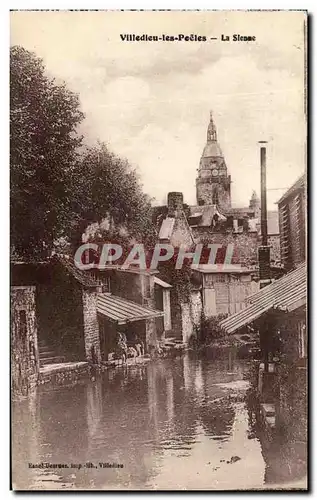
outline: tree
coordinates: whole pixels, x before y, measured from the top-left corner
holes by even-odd
[[[110,152],[104,142],[92,147],[88,147],[83,153],[77,164],[73,168],[71,177],[72,187],[72,200],[71,207],[74,222],[72,238],[73,246],[81,245],[81,235],[90,223],[101,222],[106,216],[110,222],[110,228],[101,230],[101,238],[105,241],[115,240],[121,244],[125,243],[128,245],[134,241],[140,241],[151,247],[155,242],[155,230],[152,222],[151,211],[151,200],[143,191],[137,171],[126,160],[122,159]]]
[[[220,339],[226,339],[226,335],[224,331],[220,328],[220,322],[225,319],[229,315],[224,313],[209,318],[205,318],[204,314],[202,314],[201,330],[199,339],[201,344],[209,345],[216,341]]]
[[[10,150],[11,192],[11,242],[15,253],[21,258],[32,258],[49,255],[55,239],[67,232],[71,191],[69,180],[70,173],[77,159],[78,147],[83,139],[77,134],[77,128],[83,118],[83,114],[80,110],[78,96],[69,90],[65,84],[57,84],[55,80],[46,74],[43,62],[33,53],[15,45],[10,51]]]
[[[56,240],[63,241],[64,249],[68,240],[74,249],[82,243],[81,237],[88,225],[94,222],[100,222],[107,216],[111,222],[111,230],[102,235],[108,239],[124,240],[128,244],[134,240],[142,241],[150,246],[155,242],[155,232],[152,224],[150,199],[143,192],[137,171],[125,160],[111,153],[104,143],[84,148],[77,129],[84,117],[80,109],[78,96],[69,90],[65,84],[59,84],[45,73],[43,61],[34,54],[21,47],[11,47],[10,59],[11,94],[10,99],[11,201],[11,242],[15,252],[21,258],[29,259],[49,256]],[[127,229],[124,238],[119,227]]]

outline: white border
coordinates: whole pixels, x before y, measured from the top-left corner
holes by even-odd
[[[2,157],[1,168],[0,196],[1,210],[1,230],[2,234],[1,257],[2,268],[1,275],[1,333],[2,337],[1,348],[2,359],[0,364],[1,372],[1,413],[2,445],[0,449],[0,488],[1,498],[8,498],[13,495],[9,490],[9,396],[9,292],[9,197],[8,193],[9,183],[8,167],[9,163],[9,145],[8,136],[9,110],[8,80],[9,16],[9,9],[31,10],[36,9],[59,9],[63,10],[74,9],[100,9],[105,10],[134,9],[211,10],[243,10],[252,9],[271,10],[278,9],[293,10],[306,9],[313,15],[316,11],[316,2],[312,0],[307,0],[303,6],[297,1],[284,1],[278,0],[262,2],[255,0],[243,1],[238,3],[227,0],[216,1],[206,0],[184,0],[180,2],[168,0],[140,0],[132,2],[127,0],[110,0],[106,1],[98,0],[14,0],[2,2],[0,8],[0,49],[2,68],[0,84],[1,88],[1,153]],[[315,226],[316,217],[316,205],[313,201],[315,193],[317,194],[317,176],[313,175],[315,164],[311,153],[310,178],[311,203],[309,216],[312,233]],[[314,56],[310,57],[311,82],[310,89],[310,97],[312,106],[310,114],[311,123],[316,113],[316,100],[312,100],[313,84],[316,68],[316,64],[312,68]],[[316,347],[317,343],[311,342],[315,332],[310,332],[310,345],[314,347],[310,357],[311,365],[317,357]],[[317,272],[314,266],[311,278],[311,287],[312,295],[316,282]],[[313,433],[316,398],[312,401],[311,434]],[[316,128],[313,129],[311,124],[311,151],[316,141]],[[311,469],[311,483],[313,487],[315,475],[315,464],[316,460],[312,460]],[[317,54],[315,38],[311,33],[311,50],[313,54]],[[311,262],[315,255],[315,234],[311,239],[313,247],[310,251]],[[314,302],[311,296],[312,318],[312,327],[314,327]],[[315,382],[316,371],[312,365],[313,382]],[[229,493],[225,495],[221,494],[221,498],[232,497]],[[312,385],[310,391],[311,398],[314,393]],[[271,494],[271,498],[278,497],[278,494]],[[92,493],[87,493],[87,497],[92,497]],[[59,493],[63,497],[68,494]],[[312,448],[311,455],[315,455]],[[36,494],[36,498],[43,495]],[[193,493],[191,497],[198,496]],[[30,493],[29,497],[35,496]]]

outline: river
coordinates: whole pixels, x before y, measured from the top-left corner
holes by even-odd
[[[109,370],[94,380],[85,381],[69,387],[56,387],[42,386],[28,399],[14,403],[12,407],[13,428],[12,432],[13,484],[16,489],[45,489],[49,490],[72,489],[158,489],[162,490],[209,489],[218,490],[260,488],[272,480],[272,467],[274,480],[279,478],[280,463],[277,459],[272,466],[254,427],[252,413],[244,401],[244,395],[248,387],[247,374],[249,366],[246,361],[238,360],[230,351],[220,359],[206,359],[188,354],[180,358],[159,360]],[[42,463],[68,465],[67,468],[40,468]]]

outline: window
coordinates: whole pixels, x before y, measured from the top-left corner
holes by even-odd
[[[219,198],[218,191],[219,190],[215,189],[212,196],[212,204],[215,205],[219,204]]]
[[[233,216],[227,216],[227,227],[229,228],[233,228],[234,226],[234,221]]]

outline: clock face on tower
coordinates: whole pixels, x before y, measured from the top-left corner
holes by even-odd
[[[218,170],[217,169],[213,169],[212,171],[212,175],[215,176],[219,175],[218,174]]]

